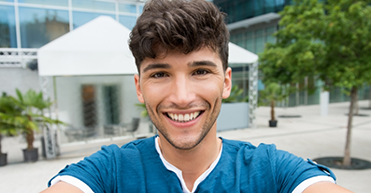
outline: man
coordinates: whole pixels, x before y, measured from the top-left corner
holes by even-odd
[[[103,146],[101,150],[80,162],[66,167],[49,182],[50,187],[44,192],[241,192],[306,192],[351,192],[334,184],[335,177],[329,169],[283,151],[276,150],[274,145],[260,145],[256,147],[249,143],[218,138],[216,132],[216,120],[220,111],[222,99],[229,96],[231,88],[231,70],[228,66],[228,31],[224,22],[224,15],[210,2],[199,0],[190,1],[180,0],[152,0],[147,3],[131,34],[130,47],[135,58],[139,74],[134,76],[137,95],[140,102],[145,103],[150,117],[159,132],[158,136],[129,143],[120,148],[115,145]]]

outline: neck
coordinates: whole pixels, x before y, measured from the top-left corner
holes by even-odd
[[[216,135],[216,128],[213,133],[213,128],[199,144],[195,147],[189,150],[181,150],[174,147],[161,135],[159,135],[159,145],[164,158],[170,163],[182,171],[183,178],[189,190],[192,191],[193,185],[199,176],[206,171],[219,155],[222,142]]]

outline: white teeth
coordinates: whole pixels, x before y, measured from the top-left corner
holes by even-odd
[[[184,117],[184,121],[189,121],[190,117],[190,115],[189,114],[185,114]]]
[[[181,114],[179,114],[179,120],[181,123],[184,119],[183,120],[183,115]]]
[[[200,111],[196,112],[188,114],[180,114],[168,113],[168,115],[173,121],[182,122],[187,122],[195,119],[200,113]]]
[[[193,117],[195,118],[200,114],[199,110],[198,112],[193,113]]]

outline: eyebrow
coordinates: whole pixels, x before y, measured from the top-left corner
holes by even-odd
[[[169,69],[172,67],[168,64],[164,63],[156,63],[154,64],[150,64],[146,67],[143,69],[143,73],[150,70],[155,69]]]
[[[143,69],[143,73],[144,73],[150,70],[157,69],[169,69],[172,67],[169,64],[165,63],[153,63],[155,64],[150,64],[146,67]],[[217,67],[217,66],[214,62],[210,61],[196,61],[188,63],[188,66],[191,67],[204,66]]]
[[[204,61],[197,61],[189,63],[188,65],[191,67],[204,66],[217,67],[217,66],[214,62],[210,61],[206,61],[208,60]]]

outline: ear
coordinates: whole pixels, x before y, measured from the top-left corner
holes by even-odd
[[[136,91],[137,96],[138,100],[142,103],[144,103],[144,99],[142,93],[140,85],[140,78],[138,74],[135,74],[134,76]]]
[[[223,100],[224,99],[228,98],[230,95],[232,84],[232,71],[230,67],[229,66],[225,72],[224,85],[222,96]]]

